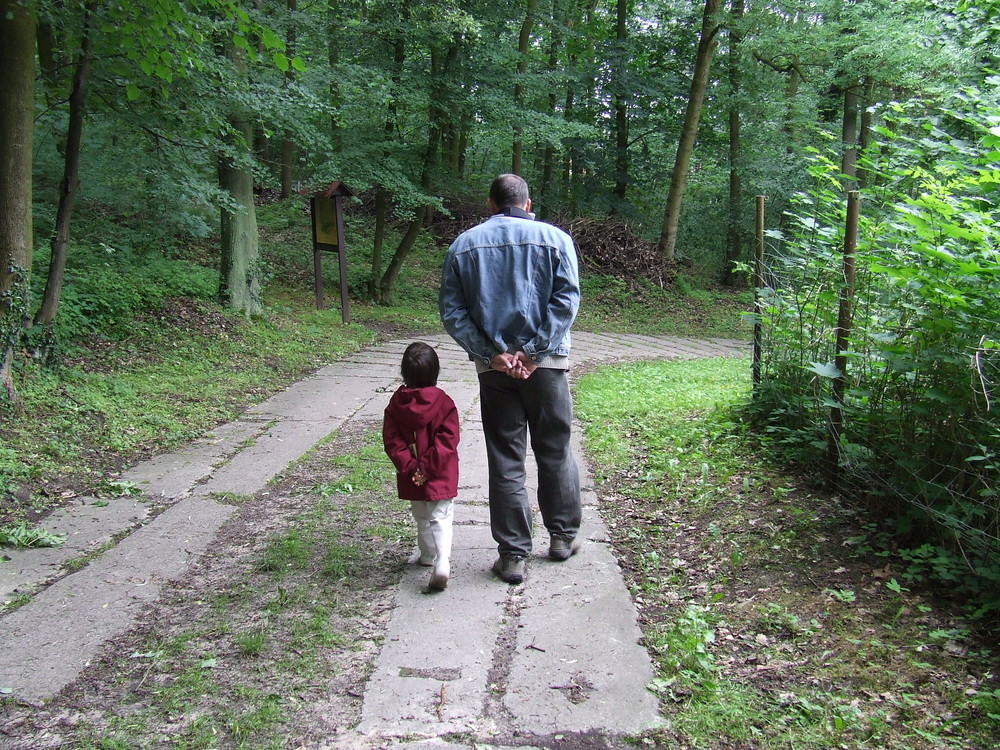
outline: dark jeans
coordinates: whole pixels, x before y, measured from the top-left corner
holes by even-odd
[[[545,527],[549,533],[574,538],[579,530],[582,514],[579,473],[571,447],[572,403],[566,370],[539,368],[526,380],[516,380],[500,372],[490,371],[480,375],[481,412],[489,466],[489,497],[492,533],[501,555],[528,555],[532,548],[532,514],[525,483],[525,459],[528,433],[538,470],[537,501]]]

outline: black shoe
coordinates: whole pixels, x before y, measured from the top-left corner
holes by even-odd
[[[581,541],[575,537],[571,538],[561,535],[552,535],[550,538],[550,544],[548,554],[549,558],[554,560],[561,561],[565,560],[574,555],[579,551],[582,545]]]
[[[500,579],[509,584],[515,585],[523,583],[525,572],[525,557],[520,555],[501,555],[493,565],[492,570]]]

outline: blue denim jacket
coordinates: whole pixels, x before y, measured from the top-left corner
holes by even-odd
[[[577,254],[571,237],[554,226],[533,220],[521,210],[509,209],[513,215],[498,214],[460,235],[450,247],[444,263],[439,299],[441,319],[448,333],[479,363],[487,364],[497,353],[522,350],[536,363],[551,355],[568,355],[570,350],[570,329],[579,308],[580,294]]]

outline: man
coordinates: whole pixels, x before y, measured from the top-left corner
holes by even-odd
[[[578,534],[582,515],[579,473],[570,445],[572,405],[568,382],[570,329],[579,308],[580,293],[576,252],[571,237],[552,225],[534,221],[526,182],[517,175],[505,174],[493,180],[487,203],[491,217],[458,237],[448,251],[443,268],[439,302],[443,326],[475,363],[479,377],[482,420],[488,457],[491,528],[500,556],[492,568],[503,581],[517,585],[524,580],[526,559],[532,549],[532,513],[525,485],[525,461],[528,432],[538,468],[538,506],[550,539],[548,557],[561,562],[579,550]]]

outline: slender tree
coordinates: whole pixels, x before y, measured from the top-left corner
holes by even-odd
[[[857,160],[859,120],[857,88],[858,90],[858,82],[852,79],[844,88],[843,97],[843,110],[841,136],[842,142],[842,156],[841,171],[846,177],[845,190],[855,190],[857,183]]]
[[[253,140],[253,124],[248,113],[239,101],[230,104],[227,141],[227,147],[219,156],[218,170],[220,187],[230,196],[231,201],[224,204],[221,210],[221,253],[219,298],[224,305],[249,316],[262,313],[260,253],[253,192],[253,175],[249,165],[249,145]],[[237,73],[237,81],[245,79],[247,72],[245,52],[229,40],[224,44],[225,54]]]
[[[82,145],[86,104],[93,51],[93,27],[97,5],[96,0],[90,0],[84,5],[79,58],[76,63],[69,99],[69,121],[64,152],[64,174],[60,186],[55,228],[51,245],[51,257],[41,306],[34,316],[34,324],[45,328],[45,350],[39,353],[46,361],[51,354],[50,345],[55,339],[54,325],[61,296],[69,247],[71,222],[79,186],[79,168]]]
[[[547,140],[542,155],[542,172],[541,179],[535,191],[542,199],[539,215],[543,220],[550,217],[550,199],[554,198],[553,184],[555,171],[555,161],[556,149],[551,140]],[[550,76],[554,76],[559,67],[561,50],[564,36],[561,15],[561,9],[559,0],[553,0],[550,20],[551,30],[549,38],[549,50],[547,68]],[[548,92],[547,103],[547,112],[553,119],[556,115],[558,99],[558,90],[553,85]]]
[[[392,41],[393,57],[393,65],[391,75],[392,84],[383,127],[383,138],[381,152],[383,162],[390,159],[390,145],[395,137],[398,108],[397,98],[400,92],[403,70],[406,60],[405,38],[401,27],[394,29],[394,37]],[[373,300],[382,301],[383,249],[388,218],[390,191],[384,184],[379,184],[376,190],[375,213],[375,226],[371,274],[369,280],[369,295]]]
[[[327,58],[330,79],[329,90],[331,140],[335,153],[341,149],[340,111],[342,100],[339,78],[340,70],[340,28],[342,21],[341,16],[343,9],[339,0],[328,0],[327,9]]]
[[[616,82],[613,88],[614,131],[615,135],[614,152],[614,183],[613,194],[616,200],[616,208],[625,201],[629,177],[629,156],[628,152],[629,140],[629,102],[627,72],[629,65],[629,57],[627,48],[628,30],[628,0],[616,0],[616,35],[614,75]]]
[[[729,49],[728,70],[731,95],[728,115],[729,137],[729,201],[727,243],[722,272],[722,282],[726,285],[733,285],[736,279],[735,265],[741,254],[742,240],[742,202],[741,165],[742,145],[741,141],[740,94],[740,45],[743,37],[736,28],[745,14],[745,0],[731,0],[732,25],[729,30]]]
[[[697,136],[702,107],[708,84],[710,64],[717,42],[717,36],[720,28],[714,17],[718,9],[718,0],[706,0],[700,36],[692,79],[673,171],[657,249],[663,259],[671,263],[675,256],[680,215],[686,184],[688,170]]]
[[[290,128],[286,127],[283,132],[281,154],[280,197],[285,200],[292,195],[293,167],[293,162],[295,147],[294,135]],[[294,56],[296,51],[296,24],[297,0],[286,0],[290,18],[286,34],[286,48],[287,54]],[[285,72],[285,83],[287,87],[294,86],[296,79],[296,71],[293,66],[289,66]]]
[[[523,128],[520,121],[521,111],[524,105],[524,78],[527,70],[528,54],[532,31],[534,26],[537,0],[527,0],[526,11],[520,30],[518,40],[518,51],[517,74],[514,89],[514,132],[511,167],[511,173],[516,174],[521,174],[523,153]]]

